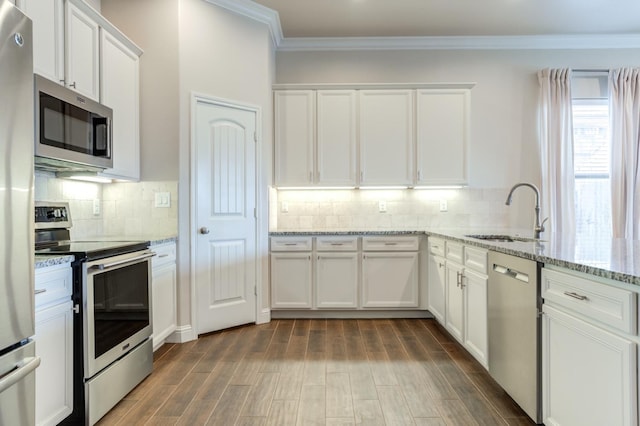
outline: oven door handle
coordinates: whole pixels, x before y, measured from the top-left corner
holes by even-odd
[[[133,262],[140,261],[156,256],[156,252],[152,252],[139,256],[135,257],[114,262],[108,263],[98,264],[91,267],[94,269],[103,270],[111,268],[117,266]]]

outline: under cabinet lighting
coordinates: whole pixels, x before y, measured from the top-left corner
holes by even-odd
[[[352,190],[357,188],[355,187],[324,187],[314,186],[312,187],[277,187],[277,190]]]
[[[415,186],[414,189],[425,190],[434,190],[453,189],[462,189],[466,187],[463,185],[442,185],[440,186]]]
[[[112,183],[112,179],[101,176],[99,176],[95,173],[91,172],[57,172],[55,177],[66,179],[89,182],[98,183]]]

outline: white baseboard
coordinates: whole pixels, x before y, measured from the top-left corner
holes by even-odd
[[[307,319],[318,318],[327,319],[331,318],[336,319],[371,319],[380,318],[384,319],[395,318],[433,318],[433,314],[426,310],[367,310],[369,311],[362,310],[271,310],[271,319]]]
[[[267,323],[271,321],[271,310],[267,308],[268,309],[263,309],[258,315],[256,319],[256,324],[262,324]]]
[[[167,337],[166,342],[175,343],[185,343],[189,341],[196,340],[197,338],[197,334],[191,325],[186,325],[182,326],[179,326],[171,335]]]

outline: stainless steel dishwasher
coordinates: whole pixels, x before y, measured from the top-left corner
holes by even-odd
[[[538,280],[538,262],[491,251],[489,251],[488,313],[489,363],[489,373],[528,415],[538,424],[542,424],[541,395],[541,347],[541,323],[539,315],[541,301]]]

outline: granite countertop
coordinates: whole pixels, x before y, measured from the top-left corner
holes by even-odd
[[[592,275],[640,286],[640,241],[617,239],[594,239],[584,240],[545,233],[540,241],[532,242],[499,242],[475,239],[465,236],[471,234],[493,234],[532,237],[532,230],[514,229],[488,229],[432,228],[421,230],[350,231],[346,230],[300,231],[283,231],[271,232],[269,236],[322,235],[389,235],[422,234],[450,239],[471,245],[544,263],[558,266]]]
[[[45,267],[57,265],[67,263],[74,261],[74,256],[70,255],[36,255],[35,258],[35,264],[34,262],[35,269],[45,268]]]
[[[362,231],[344,230],[327,230],[325,231],[273,231],[269,233],[269,236],[327,236],[337,235],[369,236],[390,235],[417,235],[424,234],[424,231],[410,230],[366,230]]]
[[[177,242],[177,235],[158,235],[148,234],[146,235],[130,235],[124,236],[120,235],[112,236],[104,236],[92,238],[87,238],[87,240],[102,241],[149,241],[151,246],[158,245],[170,242]]]

